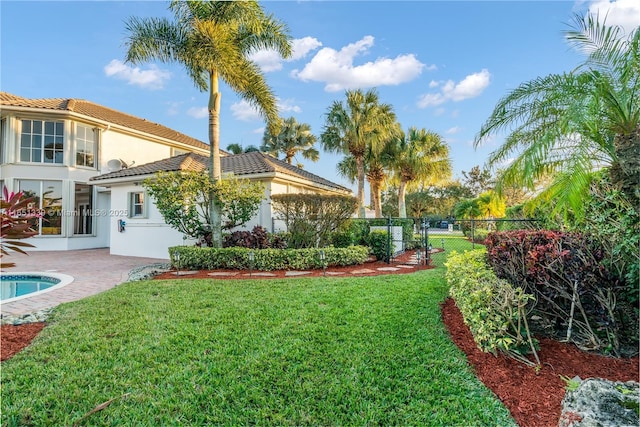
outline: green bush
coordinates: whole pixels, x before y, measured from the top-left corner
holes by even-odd
[[[375,255],[377,260],[389,261],[388,254],[394,254],[394,245],[393,241],[389,242],[389,234],[385,231],[378,230],[374,230],[369,233],[367,240],[367,244],[369,247],[372,254]]]
[[[452,251],[446,263],[447,268],[446,277],[450,288],[450,292],[461,312],[465,322],[469,327],[479,348],[484,351],[495,354],[499,351],[526,363],[532,364],[525,356],[530,350],[535,357],[537,364],[540,364],[536,351],[537,342],[531,337],[528,326],[525,308],[528,302],[534,299],[532,295],[524,293],[521,287],[514,288],[505,280],[499,279],[487,264],[485,258],[485,251],[481,249],[462,253]]]
[[[488,236],[490,232],[489,230],[480,228],[476,228],[474,231],[473,236],[474,242],[484,244],[484,243]]]
[[[237,247],[221,248],[186,246],[169,247],[169,252],[172,266],[182,269],[201,269],[205,270],[226,269],[232,269],[244,270],[250,268],[249,255],[251,249]],[[320,257],[320,249],[310,248],[306,249],[266,249],[254,250],[254,257],[253,269],[262,271],[285,270],[296,270],[315,269],[323,267]],[[352,246],[345,248],[337,248],[329,247],[323,249],[325,253],[325,265],[330,266],[343,266],[363,264],[368,258],[370,248],[363,246]],[[176,259],[179,254],[179,261]]]

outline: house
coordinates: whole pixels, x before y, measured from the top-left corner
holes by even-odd
[[[209,152],[208,144],[164,126],[81,99],[28,99],[0,91],[0,187],[6,186],[9,191],[23,191],[36,198],[32,208],[44,214],[33,225],[39,234],[30,240],[37,250],[65,250],[110,247],[113,254],[168,258],[167,247],[184,242],[183,236],[166,225],[139,185],[141,180],[159,170],[185,170],[203,162]],[[343,194],[351,194],[350,190],[260,153],[252,156],[245,154],[227,157],[222,151],[223,171],[265,182],[266,196],[280,192],[313,191]],[[251,225],[260,224],[272,230],[273,224],[268,199]],[[125,217],[128,224],[125,233],[121,233],[118,224]]]
[[[209,157],[194,153],[187,153],[147,164],[112,172],[91,178],[91,182],[111,189],[111,209],[114,214],[111,221],[125,221],[125,228],[112,226],[112,231],[117,228],[120,232],[111,234],[110,248],[112,254],[166,258],[168,246],[188,244],[186,237],[166,225],[161,215],[140,184],[144,179],[152,177],[158,172],[193,171],[207,173]],[[246,153],[221,157],[221,167],[223,175],[231,173],[236,177],[261,182],[265,189],[265,196],[255,217],[242,228],[250,229],[259,224],[270,231],[283,230],[283,224],[276,220],[271,207],[270,196],[274,194],[289,193],[310,193],[352,195],[351,190],[261,152]]]

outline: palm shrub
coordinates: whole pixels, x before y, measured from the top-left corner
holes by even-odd
[[[23,249],[34,245],[21,241],[38,234],[32,227],[31,220],[38,218],[38,213],[32,212],[29,208],[30,204],[34,202],[34,198],[25,196],[24,192],[14,193],[9,193],[6,187],[3,187],[3,197],[0,201],[1,233],[0,236],[0,258],[10,254],[10,251],[26,254]],[[15,263],[0,262],[0,267],[5,268],[14,267]]]
[[[367,239],[367,246],[369,247],[372,254],[375,255],[377,260],[383,260],[387,262],[389,261],[389,255],[394,253],[394,245],[393,241],[389,238],[389,234],[385,231],[379,230],[373,230],[368,234]]]
[[[445,264],[447,268],[446,276],[451,296],[460,310],[465,322],[469,327],[479,348],[483,351],[495,354],[501,352],[529,364],[533,363],[525,356],[530,352],[534,355],[537,365],[541,364],[535,349],[539,343],[531,336],[526,316],[528,304],[534,299],[533,295],[525,293],[521,287],[514,288],[508,281],[498,278],[487,264],[484,250],[475,250],[462,253],[452,251]]]

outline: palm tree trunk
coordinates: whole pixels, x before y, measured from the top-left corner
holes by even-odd
[[[213,69],[210,73],[210,94],[208,107],[209,113],[209,128],[210,162],[209,168],[211,180],[218,181],[221,179],[221,169],[219,145],[220,126],[219,122],[220,114],[221,94],[219,91],[218,72]],[[209,206],[211,222],[212,244],[213,247],[222,247],[222,237],[221,218],[222,214],[220,206],[216,199],[215,194],[210,193],[210,206]]]
[[[357,177],[358,185],[357,200],[358,198],[358,214],[359,218],[365,218],[365,194],[364,190],[365,182],[364,159],[362,156],[356,156],[355,160],[356,160]]]
[[[405,200],[406,190],[407,183],[405,181],[401,181],[398,190],[398,205],[399,217],[401,218],[405,218],[407,217],[406,208],[406,204]]]
[[[376,180],[377,181],[371,181],[371,191],[372,203],[374,208],[375,214],[375,218],[382,218],[381,199],[381,182]]]

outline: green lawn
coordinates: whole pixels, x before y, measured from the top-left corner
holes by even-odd
[[[507,410],[473,374],[464,356],[449,339],[440,318],[439,304],[448,294],[442,268],[412,274],[363,278],[319,278],[242,281],[185,280],[128,283],[91,298],[59,306],[50,324],[29,348],[2,364],[2,425],[64,426],[81,425],[107,426],[240,425],[385,425],[454,426],[515,425]],[[108,406],[89,414],[95,407],[114,398]]]

